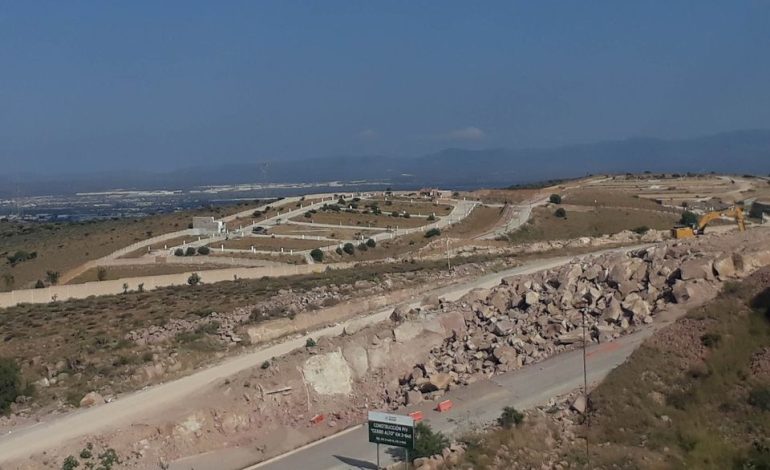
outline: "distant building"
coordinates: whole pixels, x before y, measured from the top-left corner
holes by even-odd
[[[193,229],[197,231],[199,235],[205,235],[220,234],[225,232],[225,225],[223,221],[214,219],[214,217],[193,217]]]
[[[441,191],[435,188],[423,188],[419,190],[419,195],[424,197],[428,197],[433,199],[438,198],[441,196]]]
[[[760,200],[756,199],[751,205],[751,209],[749,213],[751,217],[762,219],[769,215],[770,215],[770,200]]]

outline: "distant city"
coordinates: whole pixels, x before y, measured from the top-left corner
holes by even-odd
[[[314,183],[270,183],[203,186],[187,190],[166,189],[162,190],[130,190],[116,189],[107,191],[52,195],[26,196],[0,200],[0,218],[8,220],[19,220],[44,222],[67,221],[83,221],[115,218],[142,217],[150,215],[204,207],[221,206],[311,193],[315,191],[324,192],[334,191],[337,187],[341,192],[372,190],[383,190],[392,185],[388,182],[359,180],[345,182],[337,181]]]

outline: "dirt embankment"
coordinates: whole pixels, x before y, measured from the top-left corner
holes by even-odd
[[[455,303],[430,299],[423,311],[395,311],[391,322],[356,331],[348,330],[344,337],[310,340],[306,349],[275,359],[223,381],[180,406],[127,431],[103,434],[100,438],[124,454],[135,456],[130,464],[140,468],[160,459],[167,460],[228,446],[260,446],[265,458],[361,421],[368,409],[395,408],[414,401],[438,399],[445,391],[476,379],[530,364],[574,346],[578,327],[575,302],[583,301],[583,308],[587,308],[592,341],[611,341],[616,336],[649,323],[671,302],[693,301],[713,295],[722,280],[741,275],[770,260],[766,236],[754,233],[725,236],[683,243],[675,242],[627,255],[603,257],[531,276],[507,279],[495,289],[474,291]],[[52,454],[61,455],[84,444],[79,441]],[[710,242],[731,252],[711,250]],[[324,422],[316,425],[313,418],[323,414]]]

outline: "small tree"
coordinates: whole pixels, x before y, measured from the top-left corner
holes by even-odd
[[[366,241],[366,245],[370,248],[375,248],[376,246],[376,241],[373,239],[371,238]]]
[[[404,212],[403,217],[409,219],[411,217],[410,213],[406,212]]]
[[[566,218],[566,210],[563,208],[558,208],[554,213],[555,216],[561,218]]]
[[[141,293],[144,292],[144,283],[139,283],[137,287],[137,291]]]
[[[60,273],[57,271],[52,271],[50,270],[46,272],[46,277],[48,281],[51,285],[54,285],[58,283],[60,277]]]
[[[498,425],[506,429],[509,429],[520,424],[524,420],[524,415],[515,408],[507,406],[503,410],[502,414],[498,419]]]
[[[97,268],[97,280],[100,281],[104,281],[107,277],[107,272],[106,268],[102,267],[98,267],[100,268]]]
[[[306,347],[314,347],[317,345],[316,341],[312,338],[307,338],[306,343]]]
[[[343,253],[343,249],[339,247],[338,246],[335,250],[335,253],[338,255],[342,255]]]
[[[698,224],[698,216],[694,213],[690,211],[684,211],[679,222],[683,225],[690,226],[694,226]]]
[[[442,450],[449,446],[449,440],[443,433],[439,432],[433,431],[430,426],[420,421],[415,428],[415,441],[414,452],[409,454],[411,459],[423,458],[430,457],[434,455],[441,454]]]
[[[201,281],[201,277],[196,273],[192,273],[188,278],[187,282],[189,286],[194,286],[198,285]]]
[[[313,260],[317,262],[322,262],[324,258],[324,254],[323,251],[318,248],[314,248],[316,249],[311,250],[310,255]]]
[[[549,197],[549,201],[554,204],[561,204],[562,200],[562,197],[558,194],[553,194]]]
[[[353,255],[355,251],[355,246],[351,243],[346,243],[343,247],[343,251],[349,255]]]
[[[363,242],[358,245],[358,250],[364,252],[368,250],[368,246],[364,243]]]
[[[184,251],[182,248],[178,248],[174,250],[174,255],[179,257],[184,256]]]
[[[196,249],[193,247],[191,246],[187,247],[187,248],[185,252],[185,256],[194,256],[196,252]]]
[[[430,228],[425,234],[425,238],[429,238],[442,235],[440,229],[436,228]]]
[[[123,289],[123,293],[126,294],[128,293],[129,285],[127,283],[123,283],[122,287]]]
[[[15,278],[12,274],[8,273],[4,273],[6,274],[3,274],[3,281],[6,288],[6,289],[11,290],[13,289],[15,282]]]
[[[399,212],[397,211],[392,211],[391,214],[392,217],[397,217],[399,216]]]
[[[197,253],[200,255],[209,255],[210,253],[210,248],[207,246],[204,245],[199,247],[198,246]]]
[[[436,219],[435,215],[431,213],[428,217],[427,220],[430,221],[435,221]]]
[[[14,360],[7,358],[0,358],[0,413],[5,413],[21,392],[21,383],[20,370],[18,365]]]
[[[34,286],[34,288],[39,289],[45,288],[45,285],[43,281],[41,280],[37,280]]]

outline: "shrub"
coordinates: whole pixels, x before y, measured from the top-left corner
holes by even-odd
[[[198,285],[201,281],[201,280],[200,276],[196,273],[192,273],[188,278],[187,282],[189,286],[194,286]]]
[[[314,347],[317,345],[316,341],[312,338],[308,338],[306,341],[306,347]]]
[[[420,421],[415,428],[415,446],[413,453],[409,453],[412,460],[419,458],[423,458],[430,457],[437,454],[441,454],[442,450],[449,446],[449,440],[443,433],[439,432],[433,431],[430,426]]]
[[[210,249],[209,247],[204,245],[205,246],[202,246],[198,247],[197,252],[200,255],[209,255],[210,253]]]
[[[708,348],[714,348],[718,346],[721,340],[721,335],[717,333],[706,333],[700,337],[701,343],[704,346]]]
[[[435,221],[436,219],[435,215],[434,214],[430,214],[427,219],[429,221]]]
[[[335,253],[339,255],[342,255],[343,253],[343,249],[339,247],[338,246],[335,250]]]
[[[364,243],[363,242],[359,244],[358,247],[357,247],[359,251],[364,251],[364,252],[368,250],[368,246]]]
[[[20,394],[21,382],[19,365],[13,359],[5,358],[0,358],[0,413],[5,413]]]
[[[440,229],[436,228],[430,228],[425,234],[425,238],[429,238],[442,235]]]
[[[503,409],[502,415],[498,419],[498,425],[506,429],[510,429],[515,426],[521,424],[525,416],[515,408],[508,406]]]
[[[194,247],[190,246],[189,248],[188,246],[185,252],[185,256],[194,256],[196,252],[196,250]]]
[[[45,288],[45,285],[43,281],[41,280],[37,280],[34,286],[34,288],[38,289]]]
[[[399,212],[397,211],[392,211],[391,214],[392,217],[397,217],[399,216]]]
[[[558,208],[554,213],[555,216],[561,218],[566,218],[566,210],[563,208]]]
[[[373,239],[371,238],[366,241],[366,245],[370,248],[375,248],[376,246],[376,241]]]
[[[549,198],[549,202],[550,202],[554,204],[561,204],[562,200],[562,197],[558,194],[552,194]]]
[[[46,277],[49,283],[49,284],[53,285],[57,284],[60,277],[60,273],[57,271],[50,271],[50,270],[46,272]]]
[[[62,465],[61,470],[73,470],[79,466],[80,464],[76,458],[74,456],[70,455],[70,456],[66,457]]]
[[[634,228],[632,231],[640,235],[643,235],[649,232],[650,228],[647,226],[641,226]]]
[[[343,251],[349,255],[353,255],[355,251],[355,248],[353,244],[351,243],[347,243],[342,247]]]
[[[770,388],[766,387],[759,386],[752,389],[749,394],[748,400],[749,404],[758,408],[764,411],[770,411]]]
[[[309,211],[304,213],[304,217],[309,219],[310,217],[311,219],[312,215]]]
[[[178,257],[184,256],[184,250],[181,248],[177,248],[176,250],[175,248],[174,255],[176,256],[180,256]]]
[[[324,258],[324,254],[323,251],[318,248],[316,248],[310,251],[310,255],[313,260],[317,262],[322,262]]]
[[[412,216],[407,212],[406,211],[403,215],[404,218],[408,219]]]
[[[269,368],[270,366],[270,362],[266,360],[261,365],[261,369],[265,370]]]
[[[97,277],[98,281],[103,281],[106,279],[107,275],[107,270],[103,267],[99,267],[97,270]]]
[[[690,211],[684,211],[679,222],[683,225],[692,226],[697,225],[698,221],[698,216],[694,213]]]

